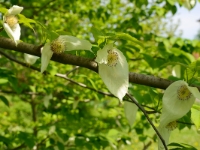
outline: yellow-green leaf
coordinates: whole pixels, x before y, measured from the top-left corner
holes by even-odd
[[[192,107],[191,112],[191,118],[197,129],[198,130],[200,130],[200,106],[195,105],[195,107]]]

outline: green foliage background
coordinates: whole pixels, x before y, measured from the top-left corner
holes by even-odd
[[[55,73],[67,74],[70,79],[84,84],[97,90],[109,92],[103,83],[98,74],[84,68],[77,68],[76,66],[66,65],[51,61],[47,70],[52,74],[45,75],[15,63],[0,55],[0,149],[34,149],[63,150],[67,149],[71,150],[76,149],[142,149],[150,143],[149,149],[155,149],[156,145],[156,137],[151,127],[142,113],[138,112],[135,124],[131,127],[126,119],[124,115],[123,104],[120,104],[117,98],[106,96],[74,84],[71,82],[55,76]],[[177,25],[171,23],[168,15],[175,15],[178,5],[182,6],[184,1],[168,0],[154,0],[150,1],[144,0],[86,0],[42,0],[38,1],[32,0],[12,0],[6,1],[2,0],[1,7],[10,8],[13,4],[25,7],[21,14],[35,21],[25,20],[21,26],[22,30],[21,41],[38,45],[45,43],[46,38],[53,39],[56,35],[55,33],[72,35],[80,38],[89,40],[93,45],[93,54],[89,52],[68,52],[72,54],[84,57],[95,58],[96,51],[104,46],[107,37],[114,41],[117,46],[125,55],[129,64],[130,72],[154,75],[160,77],[172,80],[185,79],[192,83],[199,85],[197,62],[190,64],[196,60],[192,54],[195,52],[199,53],[200,44],[199,40],[192,40],[183,39],[174,35]],[[150,113],[149,115],[153,122],[158,125],[161,108],[162,90],[140,85],[130,84],[129,91]],[[9,55],[14,57],[19,60],[24,61],[22,53],[12,51],[8,51]],[[179,65],[181,69],[181,75],[177,77],[172,76],[172,70],[175,65]],[[119,36],[119,33],[126,33],[137,39],[138,43]],[[178,128],[185,131],[187,127],[194,132],[195,128],[189,124],[180,123]],[[192,122],[190,118],[191,112],[179,121],[190,123]],[[38,59],[34,66],[40,68],[41,61]],[[0,36],[7,36],[5,31],[1,31]],[[195,138],[199,139],[200,136],[195,132]],[[193,76],[195,68],[197,73]],[[193,146],[200,148],[199,144]]]

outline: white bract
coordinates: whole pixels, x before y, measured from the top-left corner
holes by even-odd
[[[128,83],[129,77],[129,73],[128,64],[125,57],[121,51],[114,47],[113,48],[113,44],[109,44],[105,46],[104,47],[104,48],[98,51],[97,54],[96,62],[98,63],[99,69],[98,71],[100,76],[111,93],[120,99],[121,102],[123,98],[124,97],[128,90],[128,86],[129,82]]]
[[[6,32],[11,39],[13,39],[16,45],[18,44],[20,40],[19,41],[21,33],[21,29],[18,23],[18,19],[16,15],[20,13],[23,9],[23,7],[20,7],[16,5],[12,6],[14,7],[11,7],[3,17],[3,26]]]
[[[167,146],[170,135],[170,132],[174,129],[175,129],[177,125],[176,120],[177,120],[187,114],[191,108],[196,98],[200,99],[200,94],[197,88],[188,86],[188,84],[184,81],[174,81],[165,91],[163,97],[163,107],[161,116],[160,120],[160,124],[158,128],[158,130],[165,141],[165,142]],[[158,136],[158,150],[164,150],[164,147],[161,141]]]
[[[91,50],[92,46],[92,45],[89,41],[85,40],[82,40],[72,36],[64,35],[60,35],[58,38],[51,42],[45,44],[44,46],[41,50],[41,73],[43,73],[46,69],[53,54],[54,53],[59,54],[65,51],[78,50]]]
[[[125,115],[128,121],[130,126],[132,127],[134,122],[135,121],[138,108],[135,104],[131,102],[125,101],[124,104],[124,109]]]
[[[28,54],[24,53],[24,58],[26,62],[27,63],[31,65],[33,65],[39,57]]]

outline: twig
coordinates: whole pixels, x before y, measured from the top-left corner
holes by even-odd
[[[177,123],[185,124],[188,125],[192,125],[190,126],[194,125],[194,123],[190,123],[179,121],[177,121]]]
[[[142,107],[150,109],[150,110],[146,110],[147,114],[153,114],[153,113],[162,113],[158,111],[155,108],[150,107],[146,105],[141,105]],[[123,101],[128,101],[128,102],[135,103],[132,100],[126,99],[124,97]],[[151,110],[151,111],[150,111]]]
[[[152,143],[152,141],[149,141],[146,145],[145,143],[143,150],[147,150],[147,149]]]
[[[38,68],[35,67],[30,65],[27,63],[22,62],[18,60],[11,56],[10,56],[1,50],[0,49],[0,54],[1,54],[11,60],[19,64],[21,64],[21,65],[32,69],[38,71]]]
[[[164,146],[165,150],[169,150],[168,149],[163,138],[162,137],[159,132],[154,125],[148,115],[144,108],[128,93],[126,95],[131,99],[133,103],[135,103],[138,107],[143,113],[147,119],[148,121],[151,125],[156,133],[160,139],[162,143]]]
[[[152,141],[150,141],[146,144],[144,144],[143,150],[147,150],[148,148],[152,143]],[[156,134],[154,134],[152,138],[153,139],[157,138],[156,137]]]
[[[114,95],[110,93],[106,93],[102,91],[97,90],[93,88],[89,87],[86,85],[82,83],[77,82],[69,78],[64,74],[57,73],[56,75],[55,73],[55,76],[63,78],[71,82],[84,88],[86,88],[99,93],[107,96],[116,97]]]
[[[71,82],[72,83],[73,83],[82,87],[85,88],[89,89],[98,93],[101,94],[112,97],[114,97],[114,95],[110,93],[102,92],[104,91],[97,90],[93,88],[89,87],[86,85],[82,83],[77,82],[69,78],[64,74],[60,74],[58,73],[56,74],[55,75],[55,76],[63,78]],[[40,72],[40,69],[36,67],[29,65],[20,61],[16,59],[11,56],[10,56],[4,52],[0,50],[0,54],[4,55],[5,57],[23,66],[30,68],[39,72]],[[43,73],[48,74],[50,74],[46,71]]]
[[[80,68],[78,67],[80,66],[75,66],[74,68],[66,73],[66,77],[67,76],[71,73]]]
[[[45,94],[44,93],[40,93],[28,92],[23,92],[23,91],[20,93],[27,95],[39,95],[44,96]],[[12,94],[16,94],[18,95],[20,94],[14,91],[0,90],[0,93]]]
[[[32,113],[32,120],[35,124],[37,121],[37,103],[35,103],[35,95],[32,95],[31,102],[30,102]],[[38,134],[37,129],[36,124],[35,126],[34,124],[33,131],[35,138],[37,137],[37,132]]]

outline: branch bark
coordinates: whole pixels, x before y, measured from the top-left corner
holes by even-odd
[[[98,72],[98,66],[96,62],[92,59],[90,59],[78,56],[67,54],[53,54],[53,56],[51,60],[64,64],[67,64],[74,65],[82,67],[87,68],[95,72]],[[156,88],[162,89],[166,89],[173,81],[168,80],[161,78],[149,75],[140,74],[131,72],[129,74],[129,82],[137,84],[144,85]],[[41,57],[41,49],[42,45],[37,45],[29,44],[24,42],[20,42],[17,47],[15,44],[11,39],[3,37],[0,37],[0,47],[9,50],[13,50],[18,52],[25,53]]]

